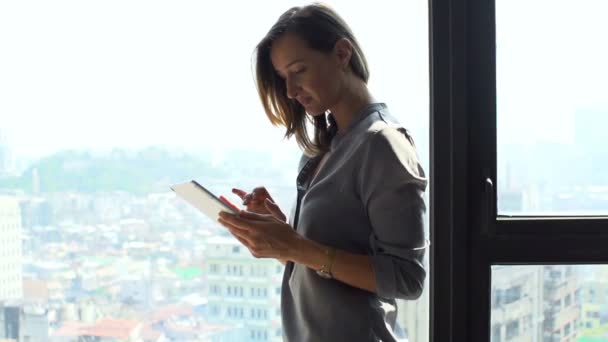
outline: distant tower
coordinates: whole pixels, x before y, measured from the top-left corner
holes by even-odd
[[[35,194],[39,194],[40,192],[40,179],[37,167],[32,170],[32,193]]]
[[[22,231],[20,206],[17,199],[10,197],[0,197],[0,250],[3,257],[0,257],[0,302],[11,300],[18,300],[22,299],[22,242],[21,237]]]

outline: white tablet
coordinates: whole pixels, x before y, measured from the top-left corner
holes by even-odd
[[[198,209],[212,220],[217,221],[220,212],[223,211],[233,213],[237,213],[237,209],[230,206],[228,201],[224,202],[210,191],[195,181],[193,179],[192,181],[174,185],[170,187],[176,194]]]

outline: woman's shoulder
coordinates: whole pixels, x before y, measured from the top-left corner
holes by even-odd
[[[403,149],[414,152],[415,148],[414,142],[408,130],[395,118],[386,110],[382,110],[369,117],[367,124],[363,133],[363,140],[372,145],[382,145],[391,146],[395,148]]]

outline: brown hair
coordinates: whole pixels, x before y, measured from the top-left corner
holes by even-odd
[[[257,90],[267,116],[273,125],[280,125],[286,128],[285,138],[295,135],[297,142],[306,155],[313,156],[318,155],[328,150],[331,139],[337,131],[337,125],[332,116],[321,115],[312,119],[306,115],[305,109],[299,102],[288,98],[285,82],[278,74],[271,63],[270,52],[273,42],[286,33],[296,34],[300,38],[304,40],[310,48],[326,53],[331,52],[339,39],[346,38],[353,44],[353,52],[349,65],[354,74],[367,83],[369,76],[367,61],[360,47],[351,30],[341,17],[333,10],[326,5],[316,3],[303,7],[293,7],[282,14],[266,35],[257,46],[254,53],[255,59],[255,74]],[[307,120],[314,122],[314,137],[311,141],[307,131]]]

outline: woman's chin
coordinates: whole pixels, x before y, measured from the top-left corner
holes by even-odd
[[[327,111],[322,109],[316,108],[305,108],[307,114],[314,117],[320,116],[325,114],[326,112]]]

